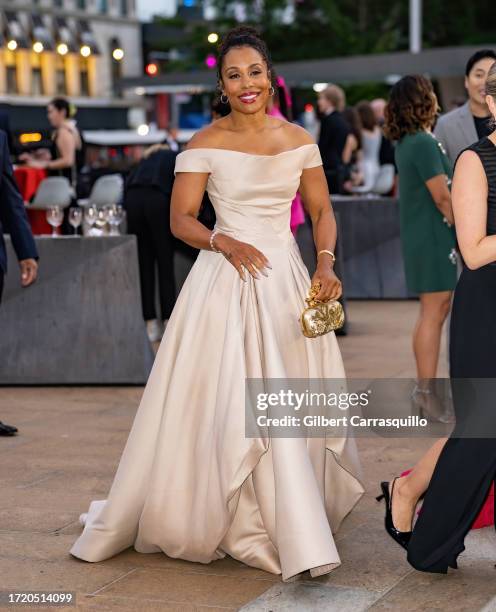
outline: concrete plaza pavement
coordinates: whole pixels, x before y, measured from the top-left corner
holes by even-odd
[[[431,444],[429,439],[362,438],[357,440],[363,465],[366,495],[346,520],[336,537],[343,565],[324,577],[283,584],[279,577],[245,566],[229,558],[205,565],[171,559],[162,554],[142,555],[130,549],[102,563],[88,564],[71,557],[68,551],[81,529],[77,519],[93,499],[105,499],[143,389],[139,387],[21,388],[0,388],[0,419],[19,426],[20,436],[0,439],[0,590],[64,590],[77,592],[77,610],[190,612],[247,611],[397,611],[443,610],[456,611],[496,610],[496,535],[492,528],[471,532],[458,570],[444,576],[419,573],[411,569],[402,550],[383,532],[383,506],[375,501],[379,482],[412,465]],[[418,303],[411,301],[354,302],[349,303],[350,334],[339,340],[349,377],[413,377],[415,373],[410,338]],[[443,350],[440,375],[446,374],[446,358]]]

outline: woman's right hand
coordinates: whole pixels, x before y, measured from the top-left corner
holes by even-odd
[[[217,233],[213,239],[213,243],[216,249],[220,250],[226,258],[237,270],[242,280],[246,281],[245,269],[256,279],[260,278],[259,272],[268,277],[267,269],[272,267],[266,256],[260,251],[250,244],[235,239],[222,233]]]

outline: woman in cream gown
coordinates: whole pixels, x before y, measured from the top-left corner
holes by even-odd
[[[224,95],[228,95],[232,113],[195,136],[188,149],[177,157],[171,220],[175,235],[202,249],[181,291],[168,324],[107,500],[93,501],[83,518],[84,530],[71,549],[73,556],[94,563],[108,558],[131,546],[141,553],[165,552],[168,556],[205,564],[229,555],[249,565],[290,579],[309,569],[314,576],[331,571],[341,563],[332,534],[364,493],[355,475],[359,468],[353,441],[346,438],[249,438],[245,436],[245,378],[344,378],[344,369],[335,336],[333,332],[313,340],[302,336],[298,320],[311,282],[290,229],[290,207],[300,183],[313,219],[322,214],[323,223],[313,223],[318,249],[333,249],[336,227],[330,210],[318,148],[301,128],[264,115],[270,90],[269,59],[262,42],[250,29],[244,27],[228,34],[219,56]],[[205,184],[216,213],[217,220],[215,236],[195,219]],[[317,272],[324,300],[340,287],[328,260],[319,260]],[[270,154],[244,152],[239,149],[260,149],[262,142]],[[231,78],[233,64],[240,78]]]

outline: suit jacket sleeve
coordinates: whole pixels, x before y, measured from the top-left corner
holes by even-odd
[[[0,194],[0,222],[4,227],[4,231],[10,233],[13,246],[19,260],[31,258],[37,259],[38,255],[35,243],[27,216],[24,203],[14,179],[12,166],[9,154],[6,135],[3,133],[0,134],[0,163],[1,171]]]

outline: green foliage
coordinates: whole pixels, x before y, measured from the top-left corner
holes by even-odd
[[[215,31],[221,35],[235,25],[235,5],[243,4],[250,22],[260,30],[269,45],[273,58],[277,62],[336,57],[404,50],[408,48],[408,18],[409,4],[407,0],[300,0],[296,2],[295,17],[292,23],[281,23],[281,15],[287,0],[213,0],[220,17],[214,22],[186,23],[180,19],[156,19],[169,27],[181,29],[184,34],[184,42],[181,46],[191,54],[191,61],[186,62],[190,68],[201,68],[206,55],[215,51],[215,46],[207,42],[208,32]],[[494,0],[478,0],[472,3],[465,0],[424,0],[423,21],[423,43],[425,47],[457,46],[465,44],[488,44],[495,39],[494,16]]]
[[[494,43],[496,30],[494,22],[494,0],[477,0],[471,3],[464,0],[453,0],[447,1],[437,0],[429,1],[424,10],[424,43],[426,47],[436,47],[469,44]]]
[[[371,100],[377,98],[388,98],[390,90],[390,86],[386,84],[374,82],[368,83],[364,82],[346,86],[344,87],[347,101],[347,105],[352,106],[363,100]]]

